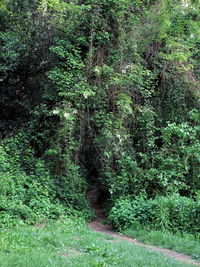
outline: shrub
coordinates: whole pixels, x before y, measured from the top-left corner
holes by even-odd
[[[56,219],[64,215],[68,215],[76,213],[87,218],[91,217],[92,215],[85,197],[83,193],[76,191],[72,191],[70,179],[70,176],[61,178],[66,181],[59,187],[55,183],[44,161],[35,157],[28,143],[24,142],[20,135],[6,140],[0,144],[0,227],[9,226],[25,223],[31,224],[49,219]],[[79,212],[73,211],[75,207]],[[26,153],[22,152],[26,149]]]
[[[158,197],[154,199],[150,199],[148,200],[143,197],[139,197],[133,200],[129,197],[130,198],[122,198],[117,201],[111,210],[109,215],[109,219],[112,224],[115,228],[121,229],[130,227],[138,225],[144,225],[156,229],[162,229],[174,231],[182,231],[186,232],[195,233],[200,232],[200,227],[199,223],[200,215],[200,205],[199,201],[195,201],[189,198],[183,197],[177,194],[175,194],[169,197]]]

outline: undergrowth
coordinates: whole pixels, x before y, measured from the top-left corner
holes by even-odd
[[[89,208],[88,203],[84,194],[84,184],[78,186],[73,191],[74,182],[66,173],[66,177],[53,177],[46,165],[44,160],[34,156],[34,153],[25,137],[27,136],[20,132],[19,134],[11,138],[5,140],[0,145],[0,227],[9,227],[15,225],[28,224],[32,224],[45,221],[51,219],[57,219],[67,214],[76,214],[88,219],[92,217],[92,212]],[[60,188],[56,185],[60,180],[65,184]]]
[[[167,197],[159,196],[154,199],[147,199],[143,196],[139,196],[134,199],[130,197],[124,197],[116,201],[110,212],[109,216],[109,220],[115,228],[120,229],[124,229],[136,226],[146,226],[152,229],[161,230],[169,230],[173,232],[179,231],[184,232],[192,233],[198,236],[200,232],[200,227],[199,223],[200,217],[200,204],[199,200],[194,200],[190,198],[184,197],[177,194]]]

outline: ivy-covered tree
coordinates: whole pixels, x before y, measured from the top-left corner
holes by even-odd
[[[3,165],[10,164],[15,166],[18,174],[24,177],[20,186],[16,184],[14,170],[3,169],[0,179],[4,180],[10,170],[13,178],[8,182],[18,189],[12,194],[17,195],[19,190],[22,203],[26,205],[25,209],[33,209],[33,205],[25,196],[33,186],[32,182],[35,178],[41,189],[35,197],[45,197],[41,192],[46,184],[51,189],[45,193],[50,207],[58,204],[53,214],[48,207],[47,216],[61,215],[63,211],[62,207],[72,207],[78,210],[89,210],[85,192],[92,186],[97,186],[106,197],[114,202],[121,197],[128,195],[133,198],[142,194],[149,198],[154,198],[159,195],[167,196],[175,193],[194,198],[200,189],[199,178],[199,73],[199,0],[190,1],[154,0],[112,0],[78,1],[53,0],[23,1],[1,0],[0,5],[0,123],[2,148],[1,152]],[[20,218],[27,219],[26,212],[16,211]],[[11,206],[6,212],[14,216],[15,210]],[[11,160],[9,155],[16,148],[16,156]],[[7,191],[2,188],[0,194],[5,196]],[[37,205],[39,214],[43,212]]]

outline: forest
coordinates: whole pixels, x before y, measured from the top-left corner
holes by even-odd
[[[131,228],[138,229],[145,227],[149,229],[190,234],[197,240],[200,236],[200,0],[8,0],[0,0],[0,229],[22,225],[33,225],[50,220],[58,220],[64,216],[80,217],[87,221],[93,220],[94,214],[86,194],[93,189],[97,190],[97,201],[105,213],[110,224],[120,231]],[[93,266],[111,266],[109,265],[89,265]]]

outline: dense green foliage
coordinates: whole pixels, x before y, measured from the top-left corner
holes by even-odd
[[[1,157],[0,158],[0,185],[1,183],[0,192],[1,192],[0,199],[0,208],[1,212],[0,217],[0,224],[3,225],[10,226],[14,224],[23,224],[23,220],[31,224],[39,221],[41,222],[48,218],[51,219],[56,219],[67,214],[75,214],[70,204],[72,202],[74,190],[70,185],[61,188],[54,182],[52,182],[52,178],[48,170],[45,166],[44,160],[35,158],[34,154],[27,141],[25,141],[26,135],[25,133],[20,133],[2,144],[0,148]],[[79,201],[80,205],[75,207],[78,211],[82,210],[87,204],[83,202],[85,200],[80,197]],[[91,212],[85,212],[86,213],[80,212],[76,212],[77,215],[82,216],[91,216]],[[76,189],[76,197],[80,196],[78,186]],[[64,184],[68,184],[66,180]],[[80,183],[79,188],[81,188]]]
[[[194,234],[200,234],[200,227],[199,223],[200,217],[200,201],[196,202],[191,199],[175,195],[170,197],[157,197],[153,200],[151,199],[147,200],[143,198],[139,198],[131,201],[130,199],[122,199],[117,201],[111,211],[109,218],[114,226],[120,229],[121,228],[126,228],[135,227],[143,225],[151,228],[165,230],[190,232]]]
[[[31,223],[48,217],[55,218],[72,209],[85,212],[89,216],[90,212],[86,197],[87,188],[92,184],[96,185],[113,206],[125,195],[129,195],[131,199],[144,195],[149,199],[158,199],[158,196],[169,197],[176,193],[193,204],[200,191],[200,164],[199,76],[199,51],[200,45],[199,0],[178,1],[166,0],[108,0],[83,1],[47,0],[30,1],[26,0],[0,0],[0,128],[1,132],[0,157],[1,204],[0,211],[0,225],[20,220]],[[174,222],[175,227],[187,230],[189,226],[184,224],[178,225]],[[195,223],[193,231],[198,230]]]

